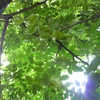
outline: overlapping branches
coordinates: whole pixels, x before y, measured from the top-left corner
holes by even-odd
[[[0,18],[2,18],[6,20],[7,21],[9,19],[14,18],[12,17],[18,14],[20,14],[27,11],[39,6],[42,4],[44,4],[49,0],[46,0],[42,2],[38,2],[29,7],[22,9],[16,12],[10,14],[0,15]],[[94,16],[93,16],[90,18],[83,20],[73,23],[73,24],[61,29],[61,31],[67,30],[72,27],[77,25],[80,24],[87,22],[90,20],[93,20],[100,17],[100,15],[96,15]],[[73,53],[66,47],[58,40],[55,41],[58,43],[59,43],[59,45],[65,49],[67,51],[74,57],[75,57],[85,64],[87,65],[89,64],[78,57],[78,56]],[[5,34],[6,31],[4,27],[4,29],[2,35],[1,43],[0,48],[0,55],[2,52],[2,48]],[[8,24],[6,27],[7,29]],[[7,22],[4,23],[7,24]]]
[[[42,4],[44,4],[49,0],[46,0],[42,2],[38,2],[34,4],[29,7],[22,9],[16,12],[14,12],[10,14],[8,14],[0,15],[0,18],[4,19],[8,19],[9,17],[9,19],[13,18],[13,16],[20,14],[27,11],[39,6]]]
[[[69,28],[73,28],[72,27],[77,25],[80,24],[87,22],[90,20],[93,20],[100,17],[100,13],[99,15],[96,15],[90,18],[83,20],[77,22],[73,24],[61,29],[61,31],[68,30]],[[74,57],[81,61],[83,63],[87,65],[88,67],[89,65],[89,64],[80,58],[72,52],[65,46],[62,44],[64,43],[62,43],[58,40],[55,41],[58,43],[61,47],[62,45],[62,49],[63,48],[68,52]]]
[[[15,16],[16,15],[24,12],[34,8],[42,4],[45,4],[47,0],[46,0],[42,2],[38,2],[29,7],[22,9],[17,12],[16,12],[9,14],[2,15],[1,13],[0,18],[0,19],[4,19],[5,21],[4,27],[2,33],[0,44],[0,71],[1,69],[1,57],[3,46],[4,40],[6,33],[7,28],[9,23],[9,20],[13,18],[13,16]],[[0,75],[0,86],[1,84],[1,73]]]
[[[13,18],[13,16],[24,12],[34,8],[42,4],[45,4],[47,0],[46,0],[42,2],[38,2],[29,7],[22,9],[17,12],[16,12],[10,14],[0,15],[1,20],[2,19],[5,19],[5,23],[4,28],[2,32],[2,34],[0,46],[0,64],[1,64],[1,57],[3,46],[4,39],[6,32],[7,27],[9,23],[9,19]],[[1,66],[1,65],[0,65],[0,66]]]

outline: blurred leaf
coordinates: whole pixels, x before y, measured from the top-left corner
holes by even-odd
[[[73,69],[73,71],[78,72],[80,71],[81,73],[83,70],[81,67],[75,66],[71,69]]]
[[[50,39],[50,34],[48,33],[41,33],[40,36],[42,38],[48,40]]]
[[[38,20],[38,16],[34,14],[29,15],[26,19],[26,20],[30,22],[28,23],[34,25],[36,24]]]
[[[72,74],[72,69],[70,68],[68,68],[68,73],[71,74]]]
[[[45,72],[44,72],[41,79],[41,81],[46,87],[49,83],[49,79],[50,79],[49,75]]]
[[[67,98],[68,98],[69,95],[67,91],[64,95],[66,99]]]
[[[71,14],[67,16],[66,15],[66,19],[65,17],[66,21],[70,21],[74,19],[75,17],[75,15]]]
[[[96,71],[98,67],[100,64],[100,56],[96,56],[92,61],[87,69],[87,73],[88,73],[93,70],[94,71]]]
[[[30,86],[31,85],[33,84],[33,78],[30,76],[25,76],[26,78],[26,80]]]
[[[33,63],[39,66],[43,66],[44,62],[42,61],[36,61]]]
[[[62,38],[62,40],[65,40],[70,41],[72,39],[72,35],[70,34],[64,34]]]
[[[75,84],[78,86],[80,86],[80,85],[79,81],[75,80]]]
[[[100,95],[100,88],[97,88],[95,91]]]
[[[24,19],[20,16],[16,16],[14,17],[13,17],[12,21],[17,25],[18,25],[22,24],[23,20]]]
[[[40,65],[40,67],[36,67],[32,68],[35,70],[33,71],[42,72],[44,71],[44,67],[43,69]]]
[[[0,85],[0,92],[2,92],[2,91],[5,87],[5,85]]]
[[[60,83],[53,79],[51,79],[50,82],[50,86],[54,87],[55,88],[60,89],[61,87]]]
[[[27,34],[31,35],[35,32],[36,28],[37,27],[33,25],[29,25],[27,31],[28,33]]]
[[[66,87],[67,88],[73,84],[72,82],[67,82],[64,84]]]
[[[47,25],[40,25],[39,28],[40,32],[41,32],[44,33],[42,32],[46,33],[50,32],[51,28]]]
[[[50,67],[52,68],[48,68],[47,71],[50,75],[55,75],[53,74],[58,73],[58,69],[54,67]]]
[[[67,75],[62,75],[61,78],[61,80],[66,80],[70,77]]]
[[[33,94],[36,95],[37,91],[37,85],[35,84],[33,84],[32,89]]]
[[[59,30],[54,30],[52,34],[52,38],[58,39],[62,39],[63,35],[61,31]]]
[[[45,91],[44,96],[45,100],[49,100],[49,96],[48,91]]]
[[[2,97],[2,92],[0,92],[0,97]]]
[[[64,65],[68,66],[67,65],[71,64],[71,60],[66,57],[62,56],[60,56],[56,58],[56,63],[58,63],[62,65],[62,66]]]

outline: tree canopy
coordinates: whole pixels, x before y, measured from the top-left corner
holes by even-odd
[[[99,87],[100,79],[99,80],[100,75],[100,71],[99,67],[100,63],[100,22],[100,0],[4,0],[0,0],[0,33],[1,31],[0,38],[0,63],[1,61],[0,68],[0,100],[67,100],[70,96],[70,100],[99,100],[100,96],[100,91]],[[74,90],[74,88],[70,90],[68,88],[72,83],[66,82],[64,85],[62,81],[67,80],[73,72],[84,72],[84,74],[88,76],[88,82],[84,85],[85,89],[84,95],[79,88],[77,94]],[[94,59],[89,63],[89,56],[92,56]],[[3,63],[6,59],[10,64],[4,65]],[[2,62],[3,56],[2,58],[3,53],[6,57]],[[80,85],[76,80],[76,85]],[[63,75],[64,71],[66,74]]]

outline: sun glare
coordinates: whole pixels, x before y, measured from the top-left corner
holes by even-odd
[[[80,90],[81,88],[82,93],[84,93],[85,87],[84,86],[87,80],[87,79],[83,72],[74,72],[67,81],[68,82],[72,82],[73,84],[68,88],[70,89],[74,87],[75,87],[75,92],[77,92],[79,88]],[[79,85],[78,86],[78,84],[79,84]]]
[[[84,93],[85,89],[85,85],[87,81],[87,76],[85,76],[84,72],[73,72],[72,76],[71,74],[69,78],[70,79],[68,79],[65,81],[63,81],[63,84],[67,84],[65,83],[69,82],[73,83],[67,88],[70,90],[73,88],[75,88],[75,92],[78,92],[79,89],[81,89],[81,92]],[[88,64],[90,64],[94,57],[95,56],[90,55],[89,56],[84,58],[85,60],[86,61],[90,63]],[[66,74],[66,72],[62,72],[62,74]]]
[[[9,61],[7,59],[5,54],[3,53],[1,56],[1,68],[5,67],[8,65],[9,65]],[[5,72],[1,69],[0,70],[0,74],[4,73]]]
[[[66,82],[71,82],[72,84],[67,88],[70,90],[73,88],[75,88],[75,92],[77,92],[80,88],[83,94],[84,93],[85,87],[85,83],[87,82],[87,78],[84,74],[83,72],[73,72],[72,76],[71,74],[68,80],[64,81],[63,80],[63,84],[68,83]]]
[[[9,61],[7,59],[5,54],[3,53],[1,56],[1,63],[3,67],[7,67],[5,66],[9,65]]]

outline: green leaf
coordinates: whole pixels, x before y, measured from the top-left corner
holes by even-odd
[[[66,99],[67,98],[68,98],[69,95],[67,91],[64,95]]]
[[[43,32],[46,33],[44,32],[49,33],[51,29],[48,25],[40,25],[39,28],[40,32]]]
[[[31,85],[33,84],[33,78],[30,76],[25,76],[26,78],[26,80],[30,86]]]
[[[72,74],[72,69],[70,68],[68,68],[68,73],[71,74]]]
[[[33,94],[36,95],[37,91],[37,85],[35,84],[33,84],[32,89]]]
[[[24,19],[20,16],[14,16],[12,20],[16,25],[18,25],[22,24],[23,20]]]
[[[100,88],[97,88],[96,91],[99,95],[100,93]]]
[[[41,65],[42,67],[44,63],[43,62],[43,61],[34,61],[34,65],[35,64],[41,67]]]
[[[36,24],[38,20],[38,16],[34,14],[29,15],[26,19],[26,20],[29,21],[29,24],[34,25]]]
[[[42,85],[43,83],[46,87],[49,83],[49,79],[50,79],[49,75],[45,72],[44,72],[41,79]]]
[[[47,71],[49,74],[53,75],[54,73],[58,73],[58,69],[54,67],[50,67],[52,68],[48,68]]]
[[[2,92],[2,91],[5,87],[5,85],[0,85],[0,92]]]
[[[87,69],[87,73],[89,73],[91,71],[96,71],[98,67],[100,64],[100,55],[98,56],[96,56],[92,61]]]
[[[71,63],[71,60],[66,57],[62,56],[60,56],[56,58],[56,63],[59,63],[63,65],[63,64],[68,65]]]
[[[61,31],[59,30],[54,30],[51,37],[57,39],[62,39],[63,35]]]
[[[71,14],[65,17],[67,18],[65,19],[66,21],[70,21],[75,18],[75,15]]]
[[[61,78],[61,80],[66,80],[70,77],[67,75],[62,75]]]
[[[76,72],[83,71],[83,69],[81,67],[75,66],[71,69]]]
[[[29,25],[27,29],[27,30],[28,33],[26,33],[30,35],[34,34],[35,30],[36,30],[36,26],[33,25]]]
[[[61,87],[60,83],[53,79],[50,79],[50,86],[54,87],[56,89],[60,89]]]
[[[45,91],[44,96],[45,100],[49,100],[49,96],[48,91]]]
[[[64,34],[62,38],[62,40],[67,40],[65,41],[70,42],[73,36],[70,34]]]
[[[64,84],[66,87],[67,88],[73,84],[72,82],[67,82]]]
[[[44,68],[40,67],[34,67],[34,71],[41,72],[45,71],[44,70]]]
[[[48,40],[50,39],[50,34],[48,33],[41,33],[40,36],[42,38]]]

